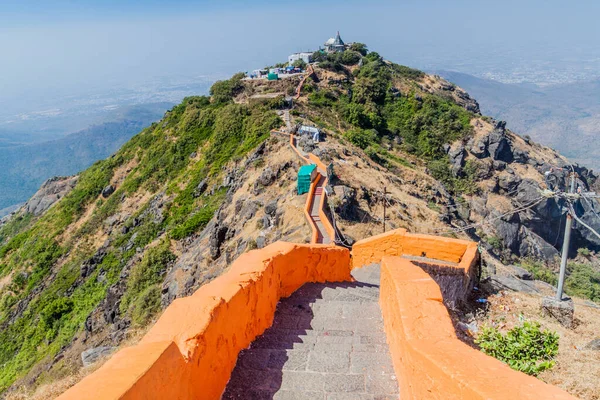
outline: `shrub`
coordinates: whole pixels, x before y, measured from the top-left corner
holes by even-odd
[[[70,312],[73,308],[73,301],[69,298],[62,297],[57,299],[53,301],[44,308],[41,314],[42,321],[46,324],[47,327],[52,327],[55,322],[61,319],[62,316]]]
[[[569,263],[567,269],[568,275],[565,281],[565,288],[568,294],[589,299],[596,302],[600,302],[600,273],[592,264],[573,263]]]
[[[243,79],[245,75],[242,73],[238,73],[228,80],[217,81],[211,86],[210,91],[210,95],[212,96],[215,103],[225,103],[231,101],[243,88],[242,77]]]
[[[298,59],[292,63],[292,66],[302,69],[305,69],[307,65],[305,61],[301,59]]]
[[[496,250],[501,250],[503,246],[503,244],[502,239],[497,236],[488,236],[486,240],[488,244],[489,244]]]
[[[342,54],[340,58],[340,62],[344,65],[354,65],[358,63],[361,58],[361,55],[357,52],[351,50],[347,50],[342,53]]]
[[[132,302],[138,299],[142,294],[146,293],[147,289],[152,286],[162,282],[163,276],[167,268],[168,264],[174,261],[176,257],[169,249],[170,244],[168,240],[163,240],[159,245],[148,250],[142,260],[132,268],[130,276],[127,285],[127,289],[123,296],[120,306],[121,312],[126,312]]]
[[[161,293],[159,285],[152,285],[144,290],[132,304],[132,322],[138,326],[143,326],[161,309]]]
[[[346,132],[344,136],[352,143],[362,149],[366,149],[370,145],[377,142],[378,137],[376,131],[372,130],[353,129]]]
[[[591,251],[587,248],[579,248],[577,251],[578,254],[586,257],[591,255]]]
[[[534,279],[543,281],[552,285],[557,285],[557,275],[541,261],[530,258],[522,260],[520,266],[532,273]]]
[[[350,50],[360,53],[362,56],[366,56],[368,52],[367,46],[365,44],[357,42],[355,42],[350,45]]]
[[[504,335],[497,328],[484,326],[475,342],[479,345],[482,351],[486,354],[496,358],[506,363],[512,368],[530,375],[536,375],[543,371],[551,368],[554,364],[553,358],[557,355],[559,338],[557,333],[546,330],[541,330],[538,323],[525,321],[522,325],[513,328]]]

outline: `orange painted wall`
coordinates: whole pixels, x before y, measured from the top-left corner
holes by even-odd
[[[324,180],[323,187],[326,187],[328,181],[326,176],[324,176],[319,172],[317,172],[317,177],[311,184],[304,210],[305,217],[311,227],[312,232],[311,237],[311,243],[317,243],[318,237],[318,231],[310,215],[314,193],[316,186],[316,184],[323,176]],[[326,172],[326,167],[317,156],[311,153],[308,154],[308,158],[304,157],[297,148],[294,135],[290,135],[290,144],[291,146],[298,156],[308,164],[316,164],[318,169]],[[327,233],[333,242],[335,238],[335,232],[331,223],[325,214],[324,210],[324,206],[326,199],[326,195],[324,191],[319,204],[319,216]]]
[[[175,300],[167,309],[138,345],[118,351],[106,364],[59,397],[64,400],[99,399],[219,399],[228,381],[236,362],[239,351],[248,347],[255,337],[263,333],[272,323],[277,303],[281,297],[287,297],[306,282],[350,281],[350,258],[348,250],[328,245],[301,245],[278,242],[260,250],[255,250],[244,254],[235,261],[228,272],[197,290],[192,296]]]
[[[470,241],[423,234],[410,234],[404,229],[397,229],[385,233],[361,240],[355,243],[352,250],[353,263],[353,267],[356,268],[368,265],[374,262],[379,262],[383,256],[388,255],[401,256],[399,255],[422,256],[434,259],[456,263],[462,268],[468,268],[473,263],[469,256],[477,253],[477,244]],[[463,258],[469,261],[462,263]]]
[[[380,299],[386,334],[399,384],[400,399],[437,399],[441,400],[464,399],[470,400],[497,399],[575,399],[567,393],[555,387],[548,385],[537,379],[511,369],[505,364],[470,347],[457,338],[448,312],[442,301],[441,289],[426,272],[406,259],[392,256],[384,256],[381,263],[381,286]]]

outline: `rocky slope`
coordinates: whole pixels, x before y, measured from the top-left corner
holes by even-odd
[[[210,97],[190,97],[167,113],[162,121],[141,132],[114,155],[73,178],[51,182],[0,227],[0,391],[24,385],[29,388],[70,375],[97,356],[133,339],[174,299],[189,294],[224,271],[240,253],[279,240],[305,243],[311,235],[303,214],[306,195],[297,196],[295,180],[300,163],[285,136],[270,133],[271,128],[285,129],[281,116],[289,105],[283,97],[295,93],[300,77],[271,81],[234,78],[213,85]],[[323,61],[304,85],[291,111],[292,124],[320,125],[326,138],[317,145],[303,137],[298,144],[331,165],[330,211],[347,244],[382,231],[384,203],[387,228],[406,227],[409,231],[471,237],[482,241],[483,245],[508,261],[532,256],[546,260],[556,257],[562,208],[552,200],[539,200],[545,170],[551,167],[565,167],[569,162],[550,149],[523,139],[505,128],[505,124],[480,115],[478,104],[465,91],[442,79],[387,62],[371,52],[357,65],[344,65],[335,59]],[[597,250],[600,243],[576,225],[575,246]],[[586,190],[594,188],[597,176],[578,166],[579,184]],[[597,227],[599,222],[583,204],[582,217]]]

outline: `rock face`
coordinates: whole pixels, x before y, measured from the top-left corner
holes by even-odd
[[[570,169],[568,162],[551,150],[520,138],[508,130],[504,121],[482,120],[473,122],[475,134],[464,145],[460,142],[445,146],[452,174],[458,178],[465,177],[465,166],[469,163],[476,165],[475,182],[484,181],[486,185],[481,185],[478,193],[470,198],[467,205],[471,212],[470,216],[461,215],[457,212],[444,218],[448,223],[454,218],[465,223],[477,222],[484,218],[491,221],[479,228],[484,238],[494,237],[500,240],[504,258],[529,256],[550,261],[556,257],[562,240],[564,224],[565,204],[552,198],[543,198],[540,191],[547,188],[565,191],[568,186],[568,173]],[[600,239],[580,224],[574,223],[572,251],[582,247],[600,250]],[[580,199],[576,208],[577,215],[592,228],[600,231],[600,220],[594,213],[600,211],[600,207]],[[578,176],[577,186],[583,191],[593,191],[597,177],[585,168],[573,166]],[[544,173],[553,170],[553,182],[544,182]]]
[[[67,194],[74,188],[78,180],[78,176],[73,176],[71,177],[58,177],[52,178],[43,183],[39,190],[37,191],[23,207],[26,212],[39,216],[50,208],[50,207]]]
[[[81,353],[81,358],[84,368],[92,364],[101,358],[109,355],[117,349],[114,347],[97,347],[86,350]]]

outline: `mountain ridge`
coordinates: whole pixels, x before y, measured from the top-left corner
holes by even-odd
[[[539,197],[546,169],[567,167],[570,162],[552,150],[512,133],[504,123],[481,115],[478,103],[459,87],[443,79],[387,61],[366,49],[324,56],[303,81],[301,74],[276,80],[246,79],[242,73],[214,84],[210,96],[190,96],[167,112],[163,119],[142,130],[107,159],[96,162],[73,181],[54,180],[36,198],[49,200],[39,216],[24,207],[0,225],[0,364],[0,391],[13,390],[22,385],[31,388],[78,373],[83,350],[121,346],[150,324],[166,306],[221,274],[242,252],[280,240],[303,243],[312,236],[303,213],[306,195],[298,195],[295,185],[300,162],[285,137],[270,134],[272,129],[287,129],[282,118],[289,111],[292,126],[319,126],[324,140],[316,144],[306,136],[298,138],[297,146],[332,166],[330,213],[349,242],[382,232],[384,203],[387,208],[386,227],[425,233],[469,237],[509,263],[533,256],[549,264],[557,256],[556,230],[562,219],[561,204]],[[568,280],[566,290],[581,296],[594,277],[574,268],[578,280]],[[600,243],[578,225],[573,234],[574,244],[599,251]],[[578,184],[588,190],[597,186],[597,176],[580,166]],[[594,224],[591,210],[584,208],[582,218]],[[291,111],[287,98],[300,89]],[[560,172],[558,185],[564,185],[567,172]]]

